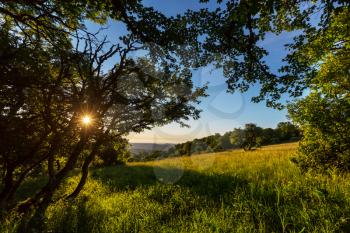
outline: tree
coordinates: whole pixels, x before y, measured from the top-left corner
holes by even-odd
[[[79,184],[68,198],[72,198],[79,194],[86,181],[89,166],[102,147],[107,147],[111,140],[119,139],[131,132],[137,132],[174,121],[183,124],[183,119],[198,118],[199,112],[194,105],[204,93],[205,88],[193,88],[188,65],[166,59],[172,48],[162,48],[166,55],[158,54],[158,45],[144,46],[148,36],[153,34],[156,27],[148,29],[140,26],[135,33],[132,27],[136,19],[130,16],[123,15],[122,20],[131,26],[130,34],[122,36],[120,44],[110,45],[106,39],[98,40],[98,36],[85,31],[81,24],[86,17],[99,20],[99,14],[92,14],[90,7],[101,7],[90,2],[87,9],[80,0],[61,5],[55,1],[35,1],[31,2],[15,1],[1,3],[0,10],[2,16],[0,65],[1,79],[0,88],[1,92],[0,133],[8,137],[0,143],[0,160],[1,176],[0,207],[2,212],[17,207],[19,211],[28,212],[33,206],[36,210],[32,222],[40,223],[43,212],[53,200],[54,195],[71,170],[80,165],[81,177]],[[36,169],[46,164],[45,173],[49,181],[35,194],[22,203],[18,203],[14,198],[16,192],[23,182],[35,173]],[[156,22],[163,23],[154,11],[147,11],[135,2],[135,12]],[[148,58],[131,58],[130,53],[138,50],[149,51]],[[108,72],[102,67],[112,59],[117,62]],[[91,124],[85,126],[80,120],[87,115],[91,118]],[[162,43],[176,44],[177,37],[172,37]],[[58,167],[56,162],[63,157],[65,162]],[[96,10],[102,14],[103,10]],[[73,8],[78,3],[78,8]]]
[[[263,129],[259,127],[252,123],[248,123],[250,124],[246,124],[244,129],[236,129],[232,132],[231,137],[231,143],[234,145],[244,149],[245,150],[251,150],[255,147],[260,147],[263,141],[262,142],[263,138],[262,135]]]
[[[230,140],[231,132],[226,132],[228,133],[223,134],[220,139],[220,144],[221,146],[224,150],[231,149],[233,145],[232,145]]]
[[[279,141],[288,141],[296,139],[300,138],[299,137],[299,130],[295,125],[290,122],[279,122],[276,129],[276,136],[278,137]]]
[[[72,53],[71,56],[81,61],[70,62],[68,67],[58,67],[48,64],[52,71],[47,73],[52,81],[51,83],[45,76],[37,85],[19,86],[27,89],[20,104],[4,102],[2,117],[2,134],[13,135],[13,140],[4,142],[2,147],[2,166],[6,172],[4,177],[3,204],[9,204],[13,195],[11,190],[15,191],[17,187],[30,172],[44,161],[48,161],[49,182],[36,196],[29,199],[26,206],[21,204],[21,208],[25,208],[29,205],[38,205],[50,203],[54,192],[67,175],[69,171],[73,169],[82,153],[86,154],[82,164],[82,179],[73,196],[78,194],[86,180],[88,166],[98,151],[99,147],[111,140],[111,136],[119,137],[133,131],[138,132],[153,125],[161,125],[173,121],[180,121],[182,117],[192,116],[196,117],[199,112],[189,104],[202,95],[203,89],[192,92],[191,88],[190,76],[175,74],[166,67],[161,71],[144,59],[134,60],[122,58],[121,63],[106,75],[97,70],[95,66],[89,66],[92,70],[83,70],[86,62],[99,62],[86,59],[87,55],[93,57],[98,53],[88,54],[84,51]],[[53,166],[58,154],[66,156],[68,162],[59,170]],[[81,126],[79,118],[88,113],[93,119],[93,124],[89,126]],[[177,93],[176,88],[180,85],[186,85],[190,90],[186,93]],[[163,114],[161,118],[153,116],[154,109],[161,110]],[[133,47],[122,48],[116,47],[123,54]],[[3,88],[7,89],[13,80],[4,83]],[[109,54],[104,54],[96,57],[101,60]],[[18,132],[21,131],[22,140],[18,140]],[[65,74],[57,71],[68,69]],[[50,84],[52,89],[42,88]],[[62,62],[61,58],[54,57]],[[37,63],[39,67],[43,63]],[[8,91],[13,91],[12,87]]]
[[[324,31],[328,29],[332,21],[332,16],[345,11],[350,4],[347,0],[330,0],[312,1],[308,0],[288,1],[274,0],[270,1],[258,0],[247,0],[239,1],[229,0],[213,11],[204,8],[198,12],[191,12],[190,17],[195,18],[196,26],[203,32],[204,42],[200,44],[204,48],[204,52],[215,65],[223,69],[227,82],[229,91],[247,91],[249,87],[257,83],[261,86],[259,95],[252,98],[253,103],[266,100],[267,106],[279,108],[284,107],[279,101],[283,93],[293,97],[298,97],[302,95],[304,90],[307,89],[317,70],[317,63],[322,57],[325,46],[331,45],[328,42],[322,45],[321,50],[313,50],[313,53],[304,53],[303,51],[312,49],[313,42],[324,35]],[[271,71],[268,65],[264,62],[264,58],[268,53],[259,43],[269,33],[278,34],[282,32],[297,30],[299,34],[294,38],[294,42],[287,45],[288,53],[284,60],[285,64],[275,73]],[[343,44],[343,40],[338,38],[339,45]],[[338,33],[334,33],[331,37],[335,38]],[[316,13],[320,18],[315,19]],[[323,38],[327,41],[327,35]],[[207,0],[201,2],[209,2]]]
[[[62,27],[69,30],[82,24],[82,19],[86,18],[99,23],[105,22],[109,17],[124,23],[130,32],[142,41],[154,45],[160,54],[163,49],[175,52],[176,56],[169,55],[164,60],[176,60],[196,68],[211,63],[223,69],[228,85],[229,91],[247,91],[251,85],[258,83],[261,85],[260,94],[252,99],[255,103],[267,99],[267,106],[282,107],[278,100],[282,94],[286,93],[293,97],[301,96],[317,71],[317,66],[313,66],[323,54],[322,50],[318,53],[302,53],[303,50],[312,48],[312,43],[323,35],[323,31],[328,28],[332,22],[332,16],[345,10],[349,5],[348,0],[323,0],[319,1],[299,0],[292,3],[276,0],[267,1],[261,0],[247,0],[239,1],[231,0],[219,5],[214,11],[206,8],[198,10],[188,10],[185,14],[174,17],[168,17],[150,7],[145,7],[140,0],[124,1],[70,1],[63,4],[59,1],[49,1],[38,0],[34,1],[2,1],[0,12],[4,15],[11,17],[18,23],[31,28],[48,38],[55,37],[57,31],[62,31]],[[295,38],[295,42],[288,45],[290,52],[285,59],[286,65],[277,73],[273,73],[264,61],[267,51],[259,44],[268,33],[279,33],[293,30],[299,30],[300,34]],[[315,14],[320,16],[318,22],[314,23]],[[209,0],[200,0],[201,3]],[[36,18],[32,15],[41,16]]]
[[[318,70],[310,84],[310,94],[306,97],[293,103],[289,107],[289,113],[293,121],[297,123],[303,131],[303,138],[300,144],[296,161],[304,171],[311,170],[326,171],[330,169],[335,169],[342,172],[350,171],[350,143],[349,139],[350,125],[350,101],[349,97],[350,90],[349,73],[350,67],[349,44],[350,40],[349,25],[350,19],[348,6],[333,13],[330,17],[331,22],[328,27],[324,29],[322,33],[309,43],[310,47],[299,52],[305,58],[309,57],[313,63],[318,63]]]
[[[99,150],[101,151],[97,154],[98,158],[102,160],[102,164],[97,164],[97,166],[110,166],[123,164],[128,161],[131,155],[129,149],[129,144],[127,140],[122,138],[118,138],[120,139],[110,141]]]
[[[349,34],[349,1],[341,0],[302,1],[289,2],[274,0],[268,2],[252,0],[228,1],[216,10],[202,9],[174,17],[168,17],[150,7],[145,7],[140,0],[124,1],[50,1],[36,0],[32,1],[1,1],[0,9],[1,19],[1,88],[1,135],[8,135],[7,139],[2,142],[0,155],[1,179],[0,206],[3,211],[12,204],[14,194],[23,181],[46,161],[49,181],[44,188],[22,205],[24,210],[32,206],[43,209],[51,202],[54,193],[70,171],[75,167],[84,150],[81,181],[72,197],[78,194],[85,182],[89,165],[99,149],[111,136],[120,137],[132,131],[140,132],[144,129],[174,121],[181,122],[191,117],[197,118],[199,113],[194,104],[200,96],[204,96],[204,88],[192,90],[191,69],[211,63],[223,69],[230,91],[247,91],[250,86],[259,83],[261,87],[260,94],[253,101],[267,100],[269,106],[281,107],[277,101],[284,92],[293,97],[302,95],[305,89],[328,82],[320,79],[321,84],[315,82],[321,64],[333,59],[342,63],[348,52]],[[264,61],[267,52],[258,44],[268,32],[278,33],[284,30],[297,30],[302,31],[288,47],[290,51],[285,60],[286,64],[277,74],[272,73]],[[102,24],[108,18],[112,18],[126,25],[129,34],[121,36],[119,45],[109,46],[106,40],[97,41],[96,36],[84,29],[84,22],[88,19]],[[93,118],[93,127],[81,127],[78,120],[88,112]],[[148,59],[131,59],[129,53],[136,50],[148,51]],[[103,70],[104,63],[116,57],[115,67],[108,71]],[[65,157],[66,161],[62,167],[53,166],[58,155]],[[313,25],[310,17],[318,11],[320,17],[319,25]],[[73,39],[80,44],[73,44]],[[342,85],[339,89],[346,90]]]
[[[194,143],[190,142],[187,142],[183,144],[182,149],[184,153],[183,155],[190,156],[191,156],[193,151],[192,150],[192,144]]]
[[[209,152],[217,152],[222,151],[223,148],[221,147],[220,143],[220,139],[221,135],[217,133],[217,134],[206,137],[201,139],[205,144],[206,146],[206,151]]]
[[[244,130],[244,139],[242,147],[246,150],[250,150],[254,147],[260,147],[262,142],[262,128],[256,126],[256,124],[250,123],[248,124],[246,124]]]
[[[298,101],[289,107],[289,111],[292,119],[300,125],[303,131],[303,138],[299,146],[298,152],[298,156],[295,160],[303,171],[311,170],[326,171],[329,169],[336,169],[340,171],[345,172],[350,170],[350,144],[348,136],[350,132],[349,122],[350,118],[350,113],[349,96],[345,96],[338,98],[328,96],[326,97],[324,92],[320,93],[314,93],[302,100]]]
[[[204,152],[208,150],[208,146],[203,140],[199,139],[196,139],[192,141],[191,154],[194,154]]]
[[[230,135],[230,140],[231,144],[235,147],[242,148],[244,144],[244,139],[245,141],[244,136],[245,138],[244,134],[244,130],[240,128],[235,128]]]
[[[326,171],[330,169],[335,169],[342,172],[346,172],[350,170],[350,143],[349,139],[350,127],[350,95],[349,97],[350,85],[349,78],[350,60],[348,48],[330,55],[322,65],[320,71],[314,80],[315,84],[309,96],[290,105],[289,112],[293,121],[300,125],[303,132],[303,137],[298,150],[298,156],[295,160],[304,171],[311,170]]]
[[[277,143],[279,142],[277,138],[276,139],[276,134],[274,129],[270,128],[264,128],[262,134],[262,144],[265,145],[271,144],[273,143]]]

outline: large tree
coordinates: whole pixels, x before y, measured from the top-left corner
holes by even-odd
[[[317,72],[317,64],[328,51],[343,45],[346,41],[342,34],[332,34],[328,33],[335,16],[345,12],[350,3],[346,0],[323,0],[319,1],[303,0],[284,1],[276,0],[231,0],[227,1],[217,0],[218,6],[214,11],[204,7],[197,11],[189,10],[182,15],[168,17],[150,7],[145,7],[140,0],[120,1],[71,1],[67,2],[42,0],[34,1],[4,1],[0,7],[0,13],[12,18],[21,26],[26,26],[47,38],[56,38],[58,30],[69,33],[69,29],[81,26],[86,18],[101,23],[105,22],[109,18],[123,22],[130,31],[141,40],[150,44],[157,45],[158,52],[171,51],[176,53],[168,53],[164,60],[182,62],[193,67],[197,67],[210,63],[222,68],[227,81],[229,91],[247,91],[251,85],[260,84],[260,94],[251,100],[258,102],[266,99],[269,106],[282,107],[278,101],[282,94],[286,93],[293,97],[301,96]],[[298,35],[294,38],[294,42],[287,45],[289,52],[285,59],[285,64],[277,73],[273,73],[265,62],[265,57],[268,53],[259,42],[263,41],[268,33],[278,34],[287,31],[298,31]],[[199,2],[206,3],[210,0],[201,0]],[[346,31],[344,27],[341,32]]]
[[[35,0],[31,1],[0,1],[1,25],[1,135],[7,138],[1,141],[1,187],[0,200],[2,208],[8,205],[19,185],[45,161],[47,165],[48,183],[22,206],[34,205],[45,206],[50,202],[55,191],[79,159],[83,157],[81,182],[72,196],[77,194],[85,182],[88,166],[101,145],[112,137],[120,137],[132,131],[141,131],[146,128],[191,117],[198,118],[198,113],[193,104],[203,93],[203,89],[194,90],[192,86],[190,68],[196,68],[211,63],[223,69],[230,91],[247,91],[251,85],[260,84],[260,94],[253,101],[267,100],[269,106],[281,107],[277,101],[284,92],[294,97],[302,95],[303,90],[310,87],[319,71],[319,67],[328,55],[348,47],[348,13],[349,0],[324,0],[318,1],[298,0],[292,1],[266,0],[217,1],[220,7],[214,10],[204,8],[197,11],[188,11],[182,15],[168,17],[150,7],[145,7],[141,0],[119,1],[71,1]],[[267,52],[259,44],[269,32],[278,33],[298,29],[300,34],[289,47],[290,51],[285,60],[286,64],[278,73],[272,73],[264,59]],[[120,38],[120,43],[113,46],[104,41],[97,41],[96,36],[86,31],[84,24],[88,19],[102,24],[109,18],[124,23],[129,33]],[[82,115],[89,113],[93,118],[91,127],[82,127],[79,120]],[[129,53],[136,50],[148,52],[148,59],[131,59]],[[57,156],[65,158],[65,165],[59,169],[53,165]],[[114,59],[113,69],[105,70],[103,64]],[[338,15],[343,15],[340,27],[332,23]],[[316,13],[320,16],[316,23],[312,20]]]
[[[200,112],[195,106],[199,97],[204,96],[204,88],[195,88],[192,83],[189,64],[172,59],[170,54],[188,42],[181,32],[168,38],[163,35],[156,36],[157,31],[163,33],[163,29],[158,29],[169,22],[176,23],[176,19],[169,20],[151,9],[144,8],[138,1],[122,2],[122,5],[98,4],[94,2],[74,1],[67,3],[52,1],[15,1],[0,3],[1,23],[1,36],[0,69],[1,75],[0,92],[1,96],[0,131],[2,138],[0,145],[0,159],[1,177],[0,206],[2,212],[17,206],[19,211],[27,212],[34,206],[36,210],[32,222],[41,224],[39,218],[51,202],[60,197],[54,195],[69,173],[78,166],[81,170],[81,179],[76,188],[68,198],[76,197],[85,184],[89,166],[100,149],[112,140],[117,140],[131,132],[137,132],[174,121],[184,125],[183,121],[191,117],[198,118]],[[86,31],[83,24],[85,19],[91,19],[97,22],[103,22],[106,12],[128,25],[129,34],[120,35],[118,44],[112,44],[96,35]],[[16,192],[25,181],[38,172],[47,178],[47,183],[21,204],[15,198]],[[132,53],[139,50],[146,56],[133,58]],[[154,27],[147,27],[145,20],[155,23]],[[90,117],[90,125],[82,121],[83,117]],[[113,63],[111,70],[106,70],[105,65]],[[164,41],[153,41],[154,36],[159,39],[163,36]],[[174,24],[168,31],[179,29]]]

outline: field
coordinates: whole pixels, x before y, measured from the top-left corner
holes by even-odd
[[[131,163],[126,166],[110,167],[91,171],[91,176],[81,195],[74,202],[59,201],[47,210],[47,232],[201,232],[350,232],[350,184],[349,177],[343,177],[335,174],[327,176],[308,174],[302,174],[290,160],[298,144],[283,144],[266,147],[250,152],[244,152],[240,150],[229,151],[220,153],[195,155],[190,157],[175,158],[143,163]],[[78,179],[72,176],[60,192],[71,192]],[[15,230],[16,224],[9,221],[7,226],[2,226],[1,233]],[[30,184],[25,191],[30,193]]]

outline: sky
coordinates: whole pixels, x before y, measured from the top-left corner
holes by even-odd
[[[141,133],[133,133],[128,136],[130,143],[179,143],[203,137],[217,133],[222,134],[235,128],[243,127],[247,123],[255,123],[259,126],[267,128],[268,127],[274,128],[278,122],[287,121],[287,114],[286,110],[278,110],[266,107],[265,102],[257,103],[251,103],[250,98],[259,94],[259,85],[251,87],[248,92],[231,94],[226,92],[227,88],[224,77],[221,70],[215,70],[210,66],[200,68],[193,72],[193,82],[197,87],[209,82],[209,87],[207,91],[208,97],[202,98],[198,108],[202,110],[199,120],[191,120],[186,123],[191,127],[187,128],[181,127],[175,123],[145,131]],[[285,44],[291,42],[295,33],[282,33],[277,36],[269,33],[261,44],[269,53],[265,60],[270,67],[272,71],[276,71],[282,64],[282,60],[286,54]],[[182,13],[188,9],[198,9],[203,7],[216,8],[214,4],[199,4],[197,0],[144,0],[145,6],[151,6],[168,16]],[[125,32],[125,27],[118,23],[112,22],[108,22],[108,28],[104,32],[111,40],[121,33]],[[99,26],[89,22],[87,25],[88,30],[97,31]]]

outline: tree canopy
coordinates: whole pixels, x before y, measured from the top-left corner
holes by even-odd
[[[296,160],[299,165],[305,170],[319,170],[326,171],[334,169],[345,172],[350,170],[349,160],[350,156],[349,151],[350,146],[349,141],[350,104],[349,100],[350,84],[350,69],[349,42],[350,38],[349,21],[349,9],[347,7],[341,12],[334,14],[332,23],[317,40],[315,40],[307,50],[306,56],[315,61],[319,61],[318,70],[310,84],[310,94],[305,98],[297,101],[289,106],[289,112],[293,120],[302,127],[305,135],[298,152],[299,156]]]
[[[348,125],[349,35],[349,0],[322,0],[318,1],[300,0],[289,1],[271,0],[230,0],[225,2],[218,0],[218,9],[212,10],[203,7],[199,10],[189,10],[178,16],[167,16],[151,7],[146,7],[141,0],[119,1],[89,1],[83,0],[67,1],[45,0],[19,1],[0,1],[0,50],[0,133],[7,136],[0,143],[1,190],[0,195],[0,208],[3,212],[16,206],[21,210],[27,210],[34,205],[37,210],[44,209],[53,199],[54,194],[70,172],[79,164],[82,172],[81,180],[71,197],[76,196],[84,185],[89,167],[101,147],[111,140],[119,140],[129,132],[140,132],[145,129],[175,121],[183,125],[185,120],[191,118],[198,119],[200,111],[196,108],[199,98],[205,96],[205,86],[196,88],[191,81],[191,70],[210,64],[222,69],[227,81],[229,91],[247,91],[251,85],[260,84],[260,94],[252,99],[256,102],[266,100],[268,106],[282,107],[279,100],[284,93],[292,97],[301,96],[308,87],[314,92],[306,100],[299,102],[299,107],[291,111],[292,118],[304,128],[308,125],[315,126],[309,131],[310,135],[321,135],[329,140],[329,120],[339,120],[342,131],[331,131],[343,138]],[[278,73],[273,73],[265,61],[267,51],[259,44],[268,33],[279,33],[296,30],[300,33],[288,47],[289,51]],[[110,19],[123,23],[127,29],[127,35],[116,35],[120,42],[113,44],[86,29],[85,24],[89,19],[102,25]],[[39,171],[48,177],[47,184],[34,195],[19,206],[13,197],[22,182]],[[322,130],[314,124],[316,113],[328,109],[330,113],[324,115]],[[338,153],[338,148],[347,148],[348,143],[345,138],[339,147],[336,142],[329,141],[339,155],[348,158],[347,153]],[[86,115],[91,116],[91,125],[83,126],[80,120]],[[129,55],[136,51],[144,51],[146,56],[136,58]],[[103,67],[110,60],[114,64],[110,70]],[[60,166],[55,165],[57,160],[62,161]]]
[[[32,33],[36,32],[49,39],[53,37],[57,41],[57,30],[65,31],[61,35],[71,34],[71,29],[82,28],[86,19],[92,20],[99,23],[104,23],[109,18],[122,22],[132,34],[144,43],[151,44],[157,48],[157,54],[166,52],[167,56],[162,57],[166,62],[177,61],[193,67],[198,67],[211,63],[223,69],[227,82],[229,91],[247,91],[250,86],[256,84],[261,85],[260,94],[251,100],[258,102],[266,99],[268,106],[282,107],[278,100],[284,92],[293,97],[301,96],[317,72],[317,64],[325,54],[337,47],[342,46],[346,41],[342,33],[332,33],[335,29],[348,34],[346,27],[338,28],[335,17],[340,14],[346,15],[349,2],[345,0],[323,0],[315,2],[308,0],[283,1],[275,0],[264,1],[260,0],[226,1],[217,0],[218,6],[214,11],[204,7],[199,10],[189,10],[183,14],[169,17],[151,7],[145,7],[140,0],[124,1],[72,1],[66,2],[37,0],[39,1],[4,1],[0,9],[2,14],[12,18],[19,26],[32,29]],[[298,30],[299,35],[294,38],[294,42],[288,45],[289,52],[285,59],[285,65],[276,73],[272,72],[264,59],[268,52],[259,43],[270,33],[278,34],[287,31]],[[210,0],[202,0],[198,2],[206,3]]]
[[[205,87],[194,88],[188,65],[166,58],[174,49],[165,47],[160,53],[158,44],[146,44],[155,34],[154,29],[164,23],[157,12],[142,7],[139,2],[123,2],[120,9],[115,5],[106,12],[110,3],[101,4],[97,2],[74,1],[66,4],[56,1],[1,2],[0,11],[2,16],[1,27],[1,97],[0,132],[7,137],[0,143],[0,157],[1,179],[0,206],[2,212],[15,207],[20,211],[27,212],[33,206],[37,210],[33,217],[40,217],[48,204],[53,201],[53,197],[60,185],[74,168],[80,168],[82,173],[80,182],[74,191],[68,198],[78,195],[86,180],[89,166],[101,149],[131,132],[140,132],[145,129],[175,121],[181,124],[191,117],[197,119],[200,111],[196,107],[200,97],[205,95]],[[119,11],[121,20],[131,27],[130,34],[120,36],[118,44],[112,44],[85,29],[84,20],[89,19],[102,23],[113,13],[114,19]],[[14,199],[15,194],[24,181],[38,173],[48,177],[47,183],[33,196],[21,203]],[[125,15],[126,11],[159,23],[153,28],[137,26],[137,30],[131,26],[139,20],[133,16]],[[149,51],[147,56],[134,58],[129,54],[138,50]],[[104,70],[104,64],[112,60],[114,64],[110,70]],[[167,38],[166,44],[179,43],[175,37]],[[88,116],[92,124],[86,125],[82,124],[81,119]]]

